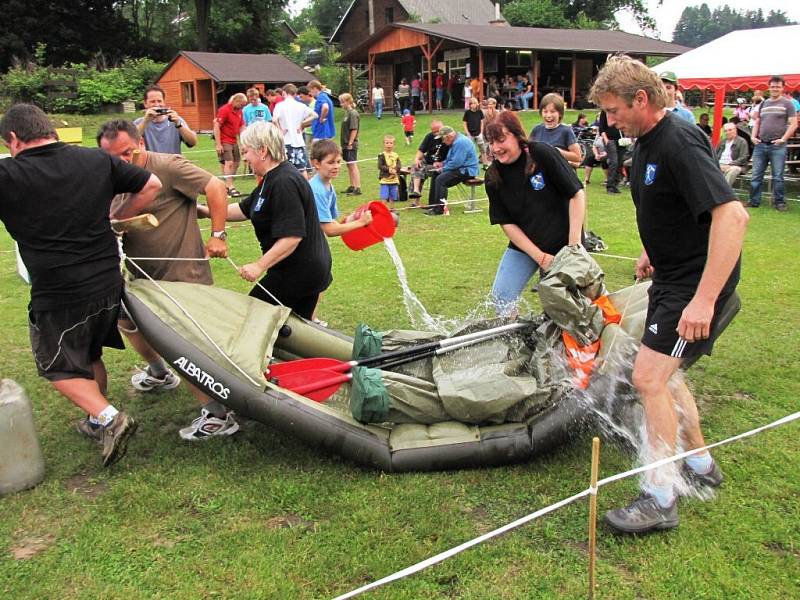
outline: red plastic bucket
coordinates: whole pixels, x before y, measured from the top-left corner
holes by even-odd
[[[393,236],[396,229],[395,219],[389,210],[382,202],[373,201],[359,207],[348,220],[351,221],[360,218],[364,211],[368,210],[372,211],[372,222],[368,225],[343,234],[342,238],[345,244],[352,250],[361,250]]]

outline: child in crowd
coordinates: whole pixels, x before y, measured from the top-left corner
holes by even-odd
[[[585,158],[584,163],[585,174],[584,183],[586,185],[590,184],[590,179],[593,168],[599,165],[607,172],[608,168],[608,155],[604,141],[601,135],[597,135],[592,145],[592,153]]]
[[[487,148],[483,137],[485,115],[480,108],[480,104],[478,98],[472,97],[469,102],[469,107],[465,111],[462,119],[464,131],[476,144],[479,150],[481,162],[488,165]]]
[[[575,167],[579,166],[582,160],[582,152],[572,128],[561,123],[565,110],[565,101],[558,93],[548,93],[542,99],[539,111],[544,122],[532,128],[530,136],[531,141],[543,142],[556,148],[569,163]]]
[[[406,144],[410,145],[412,140],[413,140],[416,121],[414,117],[409,109],[405,109],[403,112],[403,116],[401,120],[404,132]]]
[[[394,151],[395,139],[391,134],[384,136],[384,151],[378,155],[379,182],[380,184],[380,197],[382,201],[387,202],[390,210],[394,210],[394,202],[398,200],[399,190],[399,172],[401,168],[401,163],[398,154]]]
[[[309,183],[313,192],[321,229],[327,237],[335,237],[340,236],[350,231],[369,225],[372,221],[372,212],[366,209],[357,220],[337,222],[338,215],[337,196],[331,181],[338,176],[341,169],[342,155],[340,147],[332,139],[322,139],[312,144],[310,152],[310,161],[316,173]],[[318,319],[315,311],[312,320],[317,323],[327,327],[327,323]]]

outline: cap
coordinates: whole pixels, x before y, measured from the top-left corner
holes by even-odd
[[[411,112],[409,109],[404,109],[403,112],[404,115],[408,115],[412,113]]]
[[[675,73],[671,71],[667,71],[660,73],[659,77],[663,81],[665,81],[677,86],[678,84],[678,79]]]
[[[745,99],[743,98],[737,98],[736,103],[739,104],[743,104],[745,103]]]
[[[449,135],[453,133],[455,133],[455,131],[452,127],[448,126],[442,126],[439,131],[439,135],[443,137]]]

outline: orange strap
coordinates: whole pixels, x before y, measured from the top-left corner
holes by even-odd
[[[575,373],[574,384],[583,390],[588,386],[589,378],[594,367],[595,359],[600,348],[600,339],[586,346],[579,346],[575,338],[566,332],[562,331],[562,339],[565,346],[566,358],[568,363]],[[607,295],[602,295],[592,302],[601,308],[606,325],[620,322],[622,316],[612,304]]]

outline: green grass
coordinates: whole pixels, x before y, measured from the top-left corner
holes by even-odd
[[[235,437],[192,446],[179,440],[176,432],[197,414],[186,390],[155,397],[133,394],[127,379],[139,360],[132,351],[107,351],[111,400],[140,418],[141,428],[122,464],[106,471],[100,467],[98,449],[69,428],[78,411],[36,376],[29,349],[25,312],[29,290],[16,276],[11,239],[0,229],[1,376],[21,382],[32,399],[48,472],[38,488],[0,499],[0,596],[6,598],[327,598],[396,571],[587,487],[589,475],[590,434],[528,464],[482,470],[396,475],[372,472],[306,445],[270,426],[251,422]],[[683,501],[679,530],[635,539],[614,537],[601,525],[598,542],[599,598],[788,598],[800,596],[800,457],[796,423],[717,450],[716,455],[729,479],[714,502]],[[741,294],[745,305],[714,351],[690,371],[709,442],[719,440],[798,410],[800,367],[797,349],[800,297],[800,208],[794,202],[788,215],[764,208],[754,211],[746,244]],[[586,595],[588,505],[583,501],[368,596],[374,598],[572,598]],[[457,207],[449,218],[428,219],[415,211],[403,211],[396,241],[414,291],[432,313],[459,318],[484,301],[505,243],[500,229],[489,225],[486,213],[464,216]],[[394,269],[386,252],[378,245],[356,254],[333,238],[334,281],[319,310],[334,328],[350,333],[361,320],[378,328],[409,327]],[[609,253],[635,257],[639,250],[630,195],[606,196],[597,170],[588,191],[591,227],[609,243]],[[363,117],[360,157],[377,156],[384,132],[402,136],[399,119]],[[248,224],[230,229],[231,254],[239,265],[258,256],[258,246]],[[343,214],[378,195],[375,164],[363,163],[364,197],[339,197]],[[631,283],[632,263],[600,256],[611,290]],[[612,509],[635,493],[635,481],[629,480],[601,489],[599,510]],[[601,478],[628,468],[632,459],[611,443],[603,447]],[[242,291],[250,289],[224,261],[213,263],[217,284]],[[187,155],[216,172],[213,152]],[[38,551],[28,560],[16,560],[11,552],[25,546]],[[88,144],[100,118],[82,120]],[[418,133],[426,132],[430,117],[418,115]],[[401,143],[398,150],[406,163],[414,151]],[[447,114],[445,123],[460,126],[460,114]],[[344,172],[335,185],[342,190],[348,185]],[[199,150],[213,148],[203,135]],[[523,114],[528,127],[535,113]]]

